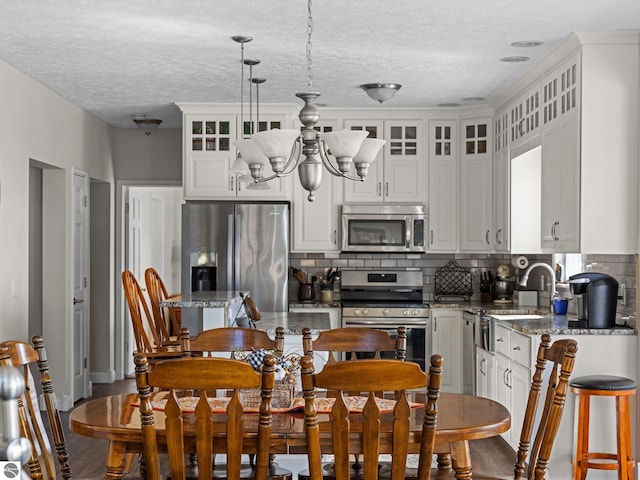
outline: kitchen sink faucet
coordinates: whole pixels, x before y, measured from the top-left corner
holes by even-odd
[[[529,266],[521,279],[520,284],[522,286],[526,286],[528,281],[530,272],[537,267],[543,267],[547,269],[550,274],[550,312],[554,314],[554,306],[553,302],[556,295],[555,272],[552,267],[545,263],[535,263]]]

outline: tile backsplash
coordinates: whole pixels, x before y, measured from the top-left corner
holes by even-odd
[[[424,300],[430,303],[434,303],[434,287],[435,271],[453,260],[461,266],[470,269],[472,274],[473,295],[471,301],[480,302],[480,280],[483,272],[491,271],[495,278],[499,264],[510,264],[515,255],[505,254],[411,254],[333,253],[329,254],[315,253],[292,253],[290,257],[290,266],[305,271],[307,279],[324,276],[329,268],[364,270],[394,270],[399,269],[422,270],[424,278]],[[617,310],[617,323],[628,322],[635,326],[637,267],[637,255],[584,255],[582,259],[584,270],[605,273],[614,277],[619,283],[625,285],[626,302],[623,306],[619,300]],[[535,270],[531,273],[528,287],[539,289],[539,305],[545,309],[550,303],[548,286],[549,276],[546,270],[540,269],[539,274]],[[551,254],[526,255],[530,263],[543,262],[553,266]],[[290,276],[289,289],[289,299],[294,302],[298,295],[298,282]],[[569,288],[559,284],[558,290],[560,295],[572,299]],[[575,301],[569,301],[569,313],[576,313]],[[518,278],[525,272],[513,266],[512,271]],[[335,298],[339,299],[339,280],[335,285]],[[320,299],[319,286],[317,286],[316,298]],[[450,300],[461,301],[459,297]]]

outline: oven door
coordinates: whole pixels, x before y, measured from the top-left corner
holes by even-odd
[[[397,323],[392,321],[388,318],[369,318],[365,319],[343,318],[345,327],[354,328],[372,328],[385,331],[394,339],[397,337],[397,327],[402,326],[406,327],[407,335],[406,361],[418,363],[424,372],[427,361],[427,318],[419,319],[401,319]],[[381,358],[395,359],[393,352],[382,352]],[[356,356],[359,358],[373,358],[374,353],[369,354],[363,353]]]

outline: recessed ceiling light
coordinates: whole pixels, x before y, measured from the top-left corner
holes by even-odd
[[[526,61],[530,60],[530,57],[522,56],[510,56],[508,57],[499,58],[501,62],[512,63],[526,62]]]
[[[511,43],[512,48],[513,47],[517,47],[524,48],[535,47],[543,45],[543,41],[531,40],[526,40],[524,41],[518,41]]]
[[[456,107],[461,105],[457,103],[439,103],[441,104],[437,104],[437,106],[442,107]]]
[[[464,101],[483,101],[484,99],[484,97],[467,97],[462,99]]]

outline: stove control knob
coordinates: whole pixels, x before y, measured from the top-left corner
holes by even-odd
[[[418,311],[420,310],[413,310],[412,315],[414,316],[418,316],[420,312]]]
[[[363,309],[362,314],[364,315],[368,315],[369,311],[368,309]]]
[[[385,316],[390,314],[390,310],[388,308],[384,308],[382,312]]]
[[[358,315],[360,315],[360,310],[358,309],[354,309],[353,312],[353,314],[357,316]]]
[[[411,313],[407,310],[404,310],[403,312],[403,316],[409,316],[410,314]]]

